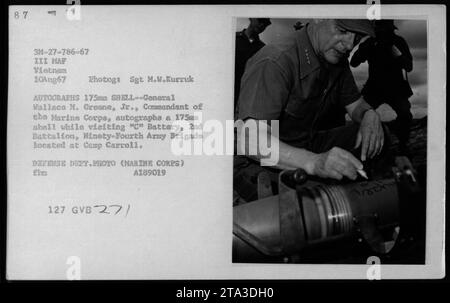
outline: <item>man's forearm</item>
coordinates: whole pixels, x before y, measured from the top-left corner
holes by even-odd
[[[358,103],[354,106],[352,107],[350,112],[348,111],[349,114],[352,120],[353,121],[357,123],[361,123],[365,113],[370,110],[374,110],[373,109],[365,100],[361,98],[361,99],[357,101]]]
[[[280,141],[279,144],[279,161],[277,167],[283,169],[294,169],[301,168],[305,170],[308,174],[312,174],[313,169],[313,165],[316,154],[305,149],[297,148],[289,145]]]
[[[314,160],[316,156],[316,154],[305,149],[297,148],[283,142],[279,140],[279,138],[270,132],[270,127],[265,124],[266,127],[260,127],[261,123],[265,122],[255,120],[251,121],[247,120],[246,122],[255,122],[258,127],[257,136],[244,134],[246,135],[242,137],[242,132],[238,129],[238,154],[244,154],[250,157],[258,160],[265,165],[281,169],[294,169],[301,168],[310,173],[312,173]],[[264,146],[260,146],[261,142],[258,138],[261,138],[270,136],[270,145],[272,153],[276,153],[276,157],[264,155],[260,152],[269,149]],[[241,141],[245,139],[245,143]],[[276,150],[272,150],[275,146]],[[255,153],[250,151],[258,151]]]

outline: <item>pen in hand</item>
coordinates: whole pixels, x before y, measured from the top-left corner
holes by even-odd
[[[368,179],[368,177],[366,173],[363,169],[357,169],[357,173],[363,177],[363,178]]]

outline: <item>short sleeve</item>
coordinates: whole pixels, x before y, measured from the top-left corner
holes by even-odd
[[[361,96],[361,94],[356,84],[352,73],[348,65],[348,63],[344,68],[341,78],[340,91],[339,97],[341,106],[345,107],[346,106],[358,100]]]
[[[241,87],[238,105],[238,118],[244,120],[250,118],[261,120],[274,120],[279,119],[281,113],[287,102],[289,94],[289,82],[285,73],[279,65],[273,59],[265,59],[247,66],[246,71],[243,76],[241,83]]]

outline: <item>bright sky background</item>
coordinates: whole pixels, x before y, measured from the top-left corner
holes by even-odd
[[[395,24],[397,27],[396,34],[402,36],[408,44],[413,57],[413,71],[408,74],[409,81],[413,90],[414,94],[410,99],[414,118],[420,118],[427,115],[427,25],[426,20],[396,20]],[[259,36],[266,44],[281,43],[294,31],[293,25],[298,21],[307,22],[310,20],[304,19],[271,19],[272,24]],[[353,75],[360,90],[368,77],[368,66],[366,62],[356,68],[352,68]],[[395,114],[388,105],[382,105],[378,110],[385,121],[390,120],[395,118]],[[237,21],[237,32],[248,26],[249,22],[248,18],[239,18]]]

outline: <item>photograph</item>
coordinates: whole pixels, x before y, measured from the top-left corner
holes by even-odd
[[[342,19],[245,18],[240,17],[236,19],[234,103],[235,121],[242,121],[242,132],[238,130],[237,151],[233,163],[233,231],[232,263],[368,264],[371,257],[383,264],[425,264],[427,141],[427,20],[389,19],[372,20],[346,18]],[[254,137],[258,151],[277,146],[277,162],[267,166],[263,153],[252,153],[248,145]]]
[[[443,280],[446,276],[446,215],[445,182],[446,136],[446,6],[437,4],[418,5],[309,3],[283,4],[137,4],[118,1],[117,5],[81,3],[30,5],[10,1],[4,5],[7,29],[4,84],[5,177],[3,282],[40,281],[176,281],[178,285],[167,299],[211,301],[246,298],[263,301],[280,295],[283,282],[336,281]],[[216,286],[203,288],[190,282],[210,281]],[[256,288],[249,281],[265,282]]]

